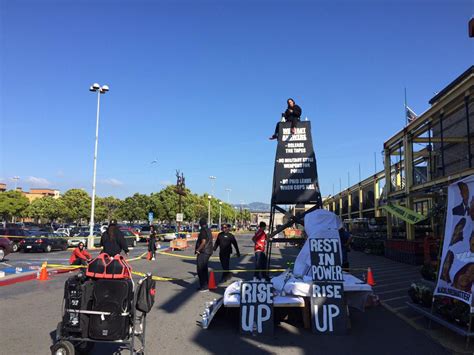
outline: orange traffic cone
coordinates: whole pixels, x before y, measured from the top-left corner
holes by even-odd
[[[39,276],[39,280],[42,281],[49,280],[47,269],[47,262],[44,262],[42,265]]]
[[[370,267],[369,266],[367,273],[367,284],[371,286],[375,286],[376,283],[375,283],[374,279],[373,274]]]
[[[209,290],[214,289],[218,288],[216,286],[216,285],[214,273],[211,269],[209,276],[208,288]]]

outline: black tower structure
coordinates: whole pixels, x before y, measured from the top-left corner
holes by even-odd
[[[308,213],[316,209],[322,208],[322,202],[318,179],[316,159],[313,147],[311,132],[311,125],[310,121],[297,122],[296,131],[293,135],[291,132],[291,123],[283,122],[279,123],[279,131],[274,170],[271,204],[270,224],[269,228],[270,232],[267,243],[267,252],[268,262],[267,267],[270,268],[273,237],[287,228],[296,223],[303,225],[304,216]],[[288,205],[290,204],[313,204],[314,206],[309,210],[297,215],[291,215],[280,205]],[[289,218],[288,222],[275,229],[275,212],[282,212]],[[302,241],[302,238],[296,239],[295,238],[287,239],[278,238],[274,242],[291,242]]]

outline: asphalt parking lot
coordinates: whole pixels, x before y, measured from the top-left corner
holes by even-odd
[[[206,354],[228,353],[233,354],[313,354],[317,353],[410,354],[448,354],[445,349],[383,307],[375,307],[362,312],[354,310],[351,315],[352,328],[347,336],[325,336],[312,334],[310,330],[303,329],[301,321],[282,322],[276,326],[274,335],[266,337],[250,337],[240,335],[238,320],[233,313],[224,310],[217,315],[208,330],[204,330],[196,325],[204,308],[205,303],[223,294],[225,287],[220,285],[217,290],[205,293],[196,292],[197,282],[192,247],[185,251],[159,255],[156,261],[139,260],[131,262],[135,271],[151,272],[155,275],[174,277],[178,280],[157,283],[156,303],[148,318],[146,343],[149,354],[201,353]],[[50,280],[41,282],[34,280],[0,287],[0,311],[3,337],[1,354],[48,354],[57,324],[61,318],[61,306],[64,283],[69,274],[55,275]],[[70,252],[56,252],[49,254],[12,254],[5,263],[16,267],[20,265],[38,266],[45,260],[56,263],[67,262]],[[231,268],[250,270],[253,266],[252,245],[249,234],[237,237],[243,257],[231,259]],[[295,247],[283,247],[275,250],[274,267],[285,267],[288,260],[293,260],[298,251]],[[97,344],[91,354],[108,354],[121,353],[116,345]],[[142,245],[132,250],[131,257],[141,255],[146,249]],[[210,265],[213,269],[220,269],[219,261],[212,259]],[[248,280],[253,276],[250,271],[237,275]]]

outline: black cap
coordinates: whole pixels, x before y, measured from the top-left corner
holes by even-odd
[[[199,221],[199,225],[202,226],[208,225],[207,224],[207,220],[205,218],[201,218]]]

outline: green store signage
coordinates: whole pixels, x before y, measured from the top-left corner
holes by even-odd
[[[401,219],[410,224],[415,224],[427,218],[427,217],[412,210],[408,208],[399,205],[395,205],[389,204],[382,207],[386,210],[391,214]]]

